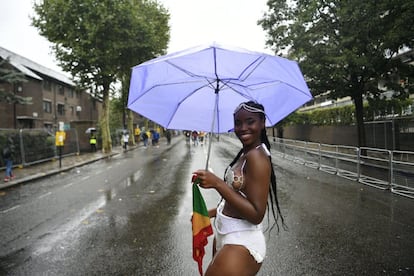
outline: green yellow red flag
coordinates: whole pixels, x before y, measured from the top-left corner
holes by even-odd
[[[199,189],[197,184],[199,183],[197,177],[194,175],[192,179],[193,205],[192,225],[193,241],[193,259],[198,263],[198,267],[200,275],[203,275],[202,266],[202,261],[205,254],[205,247],[208,242],[207,237],[213,234],[213,232],[210,220],[204,199]]]

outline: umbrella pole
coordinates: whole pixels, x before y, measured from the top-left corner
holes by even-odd
[[[217,88],[215,93],[216,95],[215,100],[215,104],[214,109],[212,123],[210,135],[209,140],[208,152],[207,156],[206,165],[205,169],[208,170],[210,157],[212,142],[213,138],[213,134],[215,122],[216,115],[218,108],[218,90]]]

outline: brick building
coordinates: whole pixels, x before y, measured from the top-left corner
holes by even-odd
[[[16,129],[27,128],[46,128],[52,131],[58,127],[59,122],[63,122],[66,128],[73,128],[80,125],[86,126],[96,126],[99,120],[99,115],[102,109],[102,102],[85,91],[78,90],[73,82],[65,75],[52,70],[14,53],[4,48],[0,47],[0,60],[8,60],[7,66],[22,73],[26,76],[27,81],[13,85],[5,83],[0,83],[6,91],[11,91],[23,97],[32,97],[32,104],[28,105],[14,104],[0,102],[0,128],[12,128]]]

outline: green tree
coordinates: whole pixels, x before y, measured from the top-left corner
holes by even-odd
[[[353,0],[335,0],[331,1],[309,0],[271,0],[267,2],[269,10],[259,22],[268,35],[267,43],[277,54],[288,53],[289,57],[298,60],[312,92],[315,95],[329,91],[333,99],[348,96],[352,98],[355,108],[355,114],[358,130],[359,146],[365,146],[363,99],[378,99],[383,91],[377,84],[382,83],[386,88],[395,92],[393,97],[405,100],[412,91],[414,83],[401,84],[400,80],[405,80],[413,76],[413,66],[403,63],[396,55],[404,49],[413,47],[414,37],[413,21],[414,15],[414,2],[398,0],[371,0],[367,1]]]
[[[11,104],[21,104],[23,105],[28,104],[32,104],[32,97],[23,97],[15,93],[15,87],[20,84],[27,81],[27,80],[24,74],[15,70],[10,67],[8,60],[0,60],[0,84],[2,84],[0,87],[0,102],[5,102]]]
[[[123,123],[131,134],[129,135],[130,143],[135,144],[133,124],[133,111],[126,108],[128,100],[129,86],[130,84],[131,68],[136,65],[153,58],[161,54],[164,54],[170,37],[168,24],[169,16],[163,7],[161,7],[155,2],[146,2],[144,18],[142,26],[143,30],[147,33],[146,41],[136,46],[135,38],[130,36],[131,41],[126,41],[126,45],[135,45],[134,49],[130,49],[123,56],[124,59],[118,73],[119,79],[121,83],[121,96],[123,104],[124,112],[123,120],[127,119]],[[151,21],[151,25],[147,23]]]
[[[124,107],[122,101],[119,97],[112,97],[110,101],[110,114],[111,114],[109,122],[110,127],[112,130],[117,129],[122,129],[123,127],[123,122],[122,120]]]
[[[39,29],[40,33],[53,43],[53,50],[60,65],[64,71],[70,72],[81,87],[87,87],[100,94],[103,101],[103,113],[100,120],[104,152],[111,152],[112,146],[109,125],[109,107],[110,89],[119,77],[119,72],[133,63],[139,63],[147,57],[153,57],[163,53],[167,46],[169,35],[168,19],[169,15],[164,8],[155,1],[143,0],[44,0],[38,4],[34,4],[36,16],[32,18],[32,24]]]

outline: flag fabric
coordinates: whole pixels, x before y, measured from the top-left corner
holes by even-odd
[[[193,203],[192,228],[193,238],[193,259],[198,263],[198,267],[200,275],[203,275],[202,267],[202,263],[205,252],[205,247],[208,242],[207,237],[213,234],[213,232],[210,220],[204,199],[198,187],[198,179],[194,175],[192,179]]]

